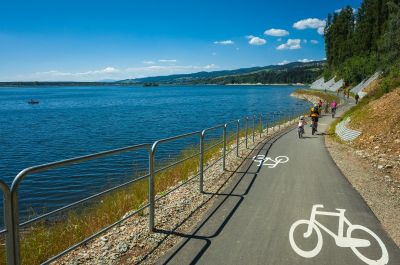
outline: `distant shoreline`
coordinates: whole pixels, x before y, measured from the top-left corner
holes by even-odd
[[[241,83],[239,84],[224,84],[227,86],[238,86],[242,85],[253,86],[307,86],[307,84],[299,83],[293,83],[295,84],[289,83],[272,83],[268,84],[260,83]]]
[[[0,87],[16,87],[14,88],[23,87],[48,87],[50,86],[63,87],[67,86],[72,87],[95,86],[134,86],[147,87],[140,83],[131,83],[109,82],[0,82]],[[254,83],[220,84],[206,84],[208,83],[202,84],[164,84],[160,83],[159,86],[199,86],[203,85],[210,86],[307,86],[307,84],[299,83],[292,84],[288,83],[270,83],[272,84]]]

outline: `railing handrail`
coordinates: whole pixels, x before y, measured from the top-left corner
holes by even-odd
[[[11,186],[11,193],[15,192],[18,188],[20,182],[29,174],[42,172],[54,168],[74,164],[80,162],[88,161],[94,159],[112,155],[124,152],[132,151],[146,148],[148,149],[152,146],[149,144],[141,144],[137,145],[134,145],[106,151],[96,153],[72,158],[58,161],[39,165],[26,168],[19,172],[17,176],[14,179]]]
[[[189,137],[194,135],[199,134],[202,132],[200,131],[194,131],[196,132],[192,132],[184,134],[183,134],[176,136],[165,138],[158,140],[153,143],[151,148],[152,150],[154,149],[161,143],[169,142],[177,140],[183,138]]]

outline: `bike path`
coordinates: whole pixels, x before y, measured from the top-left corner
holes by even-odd
[[[287,156],[290,160],[286,163],[279,163],[273,168],[267,165],[256,166],[260,164],[249,157],[244,164],[234,175],[230,186],[218,196],[217,201],[201,223],[189,234],[178,234],[183,240],[165,256],[159,260],[158,264],[281,264],[289,265],[296,264],[350,264],[400,264],[400,250],[387,235],[382,226],[358,193],[341,173],[325,148],[323,135],[311,135],[311,128],[306,126],[304,139],[298,139],[296,128],[280,136],[260,144],[251,156],[264,155],[273,159],[279,156]],[[307,252],[298,254],[289,240],[289,232],[293,224],[299,220],[310,220],[313,205],[323,204],[325,206],[319,210],[338,214],[337,208],[345,209],[344,216],[354,230],[345,242],[354,248],[355,252],[349,247],[339,247],[333,237],[339,233],[339,216],[316,216],[317,221],[331,231],[331,235],[318,225],[315,225],[310,238],[304,239],[307,225],[301,224],[294,229],[293,240],[298,247]],[[331,120],[328,115],[320,119],[318,131],[323,132]],[[388,263],[378,242],[367,232],[372,231],[382,242],[388,254]],[[316,245],[318,241],[321,245],[321,251],[313,257],[306,257]],[[359,243],[371,242],[370,247],[355,247]],[[349,225],[344,223],[343,228],[345,238]],[[320,231],[322,239],[318,240],[316,230]],[[355,238],[364,239],[369,241],[356,241]],[[269,160],[264,164],[274,164]],[[359,230],[364,227],[370,230]]]

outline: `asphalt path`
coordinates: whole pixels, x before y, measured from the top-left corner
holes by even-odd
[[[331,158],[325,146],[323,133],[331,121],[331,117],[325,116],[320,119],[317,135],[311,135],[311,129],[308,125],[303,139],[298,139],[296,127],[288,130],[258,145],[239,170],[234,174],[229,186],[217,196],[217,200],[202,222],[189,234],[176,234],[182,237],[182,241],[167,254],[159,260],[157,264],[283,264],[287,265],[300,264],[338,264],[342,265],[363,264],[400,264],[400,250],[386,233],[380,223],[359,194],[346,179]],[[312,210],[315,205],[316,211],[312,218]],[[309,228],[310,234],[305,234]]]

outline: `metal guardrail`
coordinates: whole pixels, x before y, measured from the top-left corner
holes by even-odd
[[[264,128],[264,120],[267,134],[269,126],[274,124],[273,129],[274,131],[278,121],[276,118],[282,116],[282,112],[276,112],[265,115],[254,115],[202,130],[168,138],[158,140],[151,144],[141,144],[88,155],[50,163],[27,168],[21,171],[14,179],[10,189],[4,181],[0,180],[0,188],[3,192],[4,218],[5,229],[0,231],[0,235],[5,233],[6,239],[6,250],[7,264],[17,265],[21,265],[20,229],[55,214],[66,210],[88,201],[117,190],[132,184],[143,179],[148,179],[149,198],[147,203],[119,220],[111,224],[92,235],[77,243],[60,253],[44,262],[43,264],[47,264],[54,261],[62,256],[84,244],[143,210],[148,207],[149,209],[149,231],[155,231],[155,205],[156,201],[166,196],[172,192],[199,176],[199,192],[204,193],[204,172],[222,159],[222,171],[226,170],[227,142],[227,132],[228,126],[236,126],[236,131],[234,135],[236,139],[236,146],[228,152],[236,151],[236,156],[239,156],[240,145],[245,143],[245,148],[248,148],[249,129],[249,120],[252,119],[252,126],[251,131],[253,143],[255,140],[257,119],[261,138]],[[139,177],[62,207],[31,219],[20,224],[19,217],[19,205],[18,190],[21,182],[31,174],[42,172],[52,169],[79,163],[113,155],[138,150],[146,150],[148,154],[149,166],[149,173]],[[156,198],[155,187],[155,180],[156,174],[182,163],[198,156],[199,164],[198,172],[176,187],[162,195]],[[162,144],[179,140],[189,137],[198,137],[199,143],[199,152],[183,159],[172,163],[156,170],[156,152],[158,147]],[[222,144],[221,156],[205,168],[204,156],[207,151]],[[222,131],[222,140],[218,142],[210,147],[205,148],[205,137],[211,132],[219,131]],[[287,117],[287,123],[295,117],[295,113],[291,112]],[[240,134],[244,130],[245,136],[244,141],[240,142]],[[244,128],[240,129],[243,124]],[[278,125],[280,129],[280,123]]]

